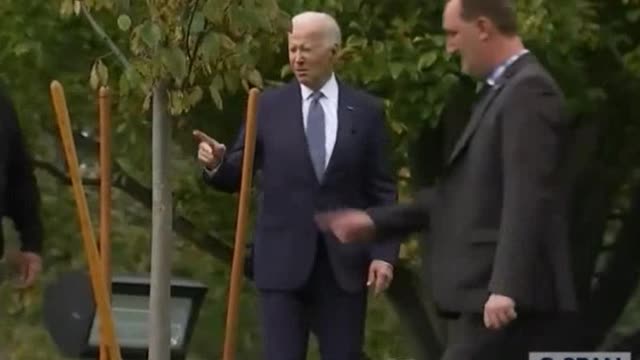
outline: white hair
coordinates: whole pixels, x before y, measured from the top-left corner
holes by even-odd
[[[298,24],[307,23],[313,23],[322,26],[322,31],[329,46],[341,46],[342,37],[340,28],[336,20],[330,15],[326,13],[309,11],[295,15],[292,19],[292,27],[294,27]]]

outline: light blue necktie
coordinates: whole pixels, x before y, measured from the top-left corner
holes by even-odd
[[[318,180],[321,180],[325,169],[325,160],[326,156],[325,143],[325,117],[324,112],[319,100],[323,95],[321,92],[317,91],[310,96],[312,100],[308,110],[306,135],[312,162]]]

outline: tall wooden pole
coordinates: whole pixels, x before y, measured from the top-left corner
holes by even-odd
[[[50,86],[51,96],[64,149],[77,208],[84,248],[88,263],[92,287],[100,322],[104,328],[105,338],[109,347],[112,360],[121,360],[121,355],[115,332],[115,328],[111,312],[110,300],[104,280],[105,276],[96,243],[88,206],[80,174],[77,154],[71,128],[68,110],[62,85],[57,81],[53,81]]]
[[[99,120],[100,154],[99,158],[100,170],[100,234],[99,238],[100,254],[102,262],[108,296],[111,297],[111,164],[111,113],[110,92],[107,87],[101,87],[99,94]],[[110,360],[109,351],[107,345],[104,327],[100,328],[101,333],[100,360]]]
[[[254,88],[249,91],[246,121],[242,171],[238,213],[237,218],[230,284],[226,321],[225,338],[223,354],[223,360],[235,360],[238,316],[238,311],[239,297],[242,284],[244,263],[246,229],[249,218],[249,205],[253,172],[253,166],[255,149],[257,105],[259,94],[259,90]]]

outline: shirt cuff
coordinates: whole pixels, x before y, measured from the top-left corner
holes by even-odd
[[[221,159],[221,160],[217,165],[215,168],[211,169],[207,167],[204,167],[204,171],[207,177],[213,177],[219,170],[224,160],[225,159]]]

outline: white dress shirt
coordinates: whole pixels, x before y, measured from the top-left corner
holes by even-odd
[[[339,88],[334,73],[319,91],[323,94],[319,101],[324,112],[325,124],[325,168],[328,164],[336,141],[338,122],[338,110]],[[302,105],[303,125],[306,132],[307,127],[309,106],[312,100],[311,96],[314,91],[303,84],[300,84],[302,99]]]
[[[338,109],[339,89],[337,81],[333,73],[330,78],[319,91],[323,94],[319,101],[324,111],[325,125],[325,169],[328,165],[335,145],[337,135],[338,119]],[[308,119],[308,112],[312,99],[313,90],[300,83],[302,102],[303,125],[306,132]],[[214,169],[205,168],[205,172],[210,176],[214,175],[222,164],[222,160]],[[303,150],[308,152],[308,149]]]

